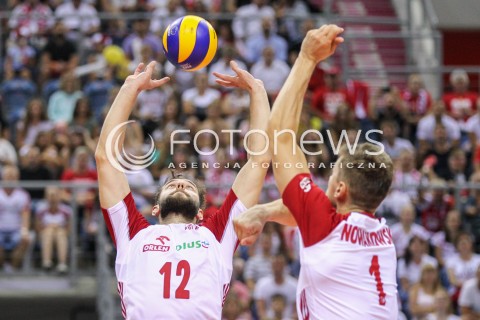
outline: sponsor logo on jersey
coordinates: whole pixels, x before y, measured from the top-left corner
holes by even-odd
[[[308,177],[304,177],[300,182],[300,188],[306,193],[310,191],[311,189],[311,179]]]
[[[171,240],[166,236],[160,236],[154,240],[158,240],[161,244],[145,244],[143,247],[143,252],[152,251],[167,252],[170,250],[170,246],[166,244]]]
[[[183,250],[192,249],[209,248],[210,243],[208,241],[204,240],[205,241],[198,240],[196,241],[184,242],[184,243],[176,245],[176,250],[179,251]]]
[[[191,223],[185,225],[185,230],[198,230],[200,227],[201,226]]]

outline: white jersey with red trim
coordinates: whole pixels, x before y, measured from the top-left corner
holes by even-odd
[[[150,225],[136,209],[132,195],[128,194],[123,201],[110,208],[103,211],[108,228],[117,248],[117,253],[115,269],[118,282],[118,288],[122,301],[122,312],[126,319],[140,320],[147,319],[220,319],[223,302],[228,291],[232,272],[232,259],[238,240],[233,228],[232,219],[246,209],[231,190],[222,206],[222,208],[202,225],[185,224]]]
[[[390,231],[384,219],[376,219],[372,214],[355,212],[344,214],[337,213],[325,193],[313,183],[309,174],[299,174],[289,183],[282,196],[284,203],[294,215],[301,233],[300,254],[301,268],[297,290],[297,308],[299,319],[346,319],[350,320],[361,319],[383,319],[388,320],[397,319],[398,313],[396,273],[396,254]]]

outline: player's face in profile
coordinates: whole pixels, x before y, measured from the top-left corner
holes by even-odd
[[[199,210],[200,205],[198,189],[192,182],[186,179],[173,179],[163,186],[159,202],[160,210],[162,218],[165,218],[168,214],[173,213],[180,214],[189,219],[194,219]]]

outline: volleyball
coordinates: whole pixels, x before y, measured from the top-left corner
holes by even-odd
[[[163,36],[163,46],[164,52],[167,58],[171,63],[185,71],[196,71],[208,65],[212,60],[217,50],[217,36],[215,30],[209,22],[200,17],[192,15],[189,15],[179,18],[170,24],[166,29]]]

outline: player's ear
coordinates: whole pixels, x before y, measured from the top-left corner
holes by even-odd
[[[202,209],[199,209],[197,214],[196,217],[197,223],[203,220],[203,213],[204,213]]]
[[[338,183],[334,193],[334,196],[337,201],[343,202],[346,200],[348,188],[344,181],[339,181],[339,183]]]
[[[160,208],[158,204],[156,205],[152,208],[152,216],[158,217],[160,213]]]

